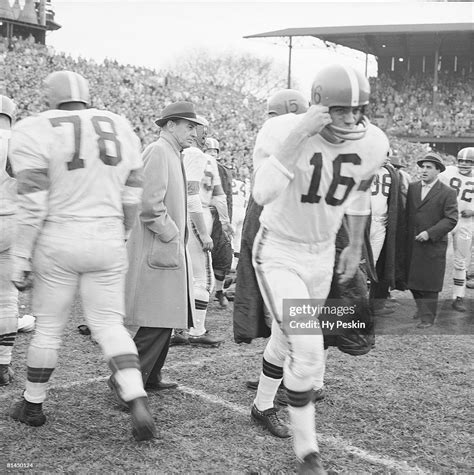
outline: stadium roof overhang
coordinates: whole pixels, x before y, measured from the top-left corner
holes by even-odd
[[[441,24],[415,24],[381,25],[347,26],[297,28],[290,28],[245,36],[244,38],[288,37],[307,36],[315,37],[321,40],[341,45],[379,57],[414,56],[429,56],[434,55],[437,49],[439,55],[466,56],[474,57],[474,23],[443,23]]]

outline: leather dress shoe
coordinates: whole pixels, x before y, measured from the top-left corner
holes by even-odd
[[[202,347],[217,347],[224,341],[222,338],[211,336],[207,330],[203,335],[195,336],[189,335],[188,339],[190,344],[195,346]]]
[[[178,383],[174,382],[170,382],[159,381],[155,382],[148,382],[145,386],[145,390],[150,391],[155,391],[168,390],[175,389],[178,387]]]
[[[433,326],[433,323],[429,322],[420,322],[416,327],[420,329],[423,329],[428,328]]]
[[[457,298],[453,300],[452,304],[452,308],[457,311],[459,312],[463,312],[463,313],[467,311],[466,304],[465,306],[464,299],[461,297],[455,297]]]

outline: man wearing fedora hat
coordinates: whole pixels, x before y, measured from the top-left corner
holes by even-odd
[[[440,156],[432,151],[416,162],[420,168],[421,180],[409,185],[407,196],[407,262],[408,276],[407,285],[416,300],[417,312],[414,318],[420,318],[420,323],[416,326],[423,329],[433,326],[437,310],[438,294],[442,289],[446,263],[446,253],[448,241],[448,234],[456,225],[458,218],[458,211],[455,191],[438,180],[438,174],[446,169]]]
[[[127,244],[130,264],[126,282],[127,323],[139,327],[134,339],[138,350],[145,389],[150,391],[175,388],[177,383],[164,383],[161,379],[161,373],[168,351],[172,328],[187,328],[192,325],[193,302],[192,285],[192,269],[187,250],[188,231],[187,226],[187,188],[182,156],[182,151],[192,145],[196,137],[196,126],[203,123],[197,117],[192,102],[174,102],[165,108],[156,123],[161,129],[159,139],[147,147],[143,153],[144,169],[144,186],[141,210]]]

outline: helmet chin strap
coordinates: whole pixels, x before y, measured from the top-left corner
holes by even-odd
[[[331,124],[327,125],[320,134],[327,140],[333,143],[338,143],[345,140],[359,140],[364,137],[368,129],[370,123],[367,117],[364,115],[354,129],[348,129],[340,127],[335,126]]]

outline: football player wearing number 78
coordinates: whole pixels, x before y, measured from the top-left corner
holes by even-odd
[[[290,114],[277,117],[265,123],[258,135],[253,155],[255,174],[253,194],[256,202],[264,206],[260,219],[261,226],[253,247],[253,258],[260,289],[273,319],[271,336],[263,355],[263,368],[251,416],[279,437],[288,437],[288,431],[275,414],[273,399],[282,379],[288,391],[289,411],[295,453],[299,462],[298,470],[303,473],[325,473],[316,439],[315,409],[311,399],[313,387],[322,387],[325,367],[323,336],[320,329],[314,328],[301,334],[291,331],[287,316],[283,318],[283,299],[317,299],[324,302],[329,292],[335,257],[335,239],[345,213],[350,217],[350,244],[342,252],[337,269],[340,281],[345,282],[353,276],[360,263],[364,227],[370,211],[370,179],[386,159],[389,143],[384,133],[368,121],[364,114],[369,99],[370,87],[366,78],[352,67],[336,64],[322,68],[313,82],[310,107],[306,113],[299,115]]]
[[[28,349],[26,390],[20,401],[13,405],[10,414],[13,419],[32,426],[42,426],[46,419],[42,409],[48,381],[56,366],[61,339],[75,294],[79,287],[86,320],[94,338],[99,344],[121,390],[121,395],[130,408],[133,434],[138,441],[154,437],[155,429],[141,377],[137,348],[123,324],[125,303],[124,290],[127,261],[125,238],[137,215],[142,192],[142,163],[139,140],[126,119],[108,111],[88,108],[89,100],[88,82],[81,76],[68,70],[51,73],[45,80],[47,101],[51,109],[20,121],[13,129],[10,148],[10,157],[18,186],[18,231],[12,250],[13,283],[21,291],[33,286],[32,305],[36,321],[36,331]]]

